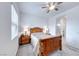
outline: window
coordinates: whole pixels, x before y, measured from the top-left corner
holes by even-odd
[[[11,40],[13,40],[18,34],[18,16],[16,11],[13,5],[11,5]]]

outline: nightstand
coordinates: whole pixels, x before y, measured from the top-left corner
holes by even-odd
[[[26,35],[24,35],[22,34],[19,39],[19,43],[20,45],[29,44],[31,39],[30,40],[30,36]]]

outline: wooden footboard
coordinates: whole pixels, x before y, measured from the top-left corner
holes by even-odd
[[[46,56],[55,51],[59,49],[62,50],[62,47],[61,36],[57,36],[57,37],[50,38],[48,39],[40,40],[40,44],[39,53],[40,56]]]

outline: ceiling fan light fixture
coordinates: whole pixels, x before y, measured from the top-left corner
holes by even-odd
[[[63,2],[46,2],[46,3],[45,7],[41,7],[44,8],[48,9],[47,10],[47,13],[50,13],[48,12],[55,10],[56,11],[60,10],[59,9],[57,6],[61,4]]]
[[[54,9],[55,9],[55,5],[53,5],[50,7],[49,8],[50,11]]]

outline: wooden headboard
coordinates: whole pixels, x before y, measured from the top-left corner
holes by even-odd
[[[31,33],[42,32],[43,32],[43,29],[39,27],[33,27],[35,28],[31,28],[30,31]]]

